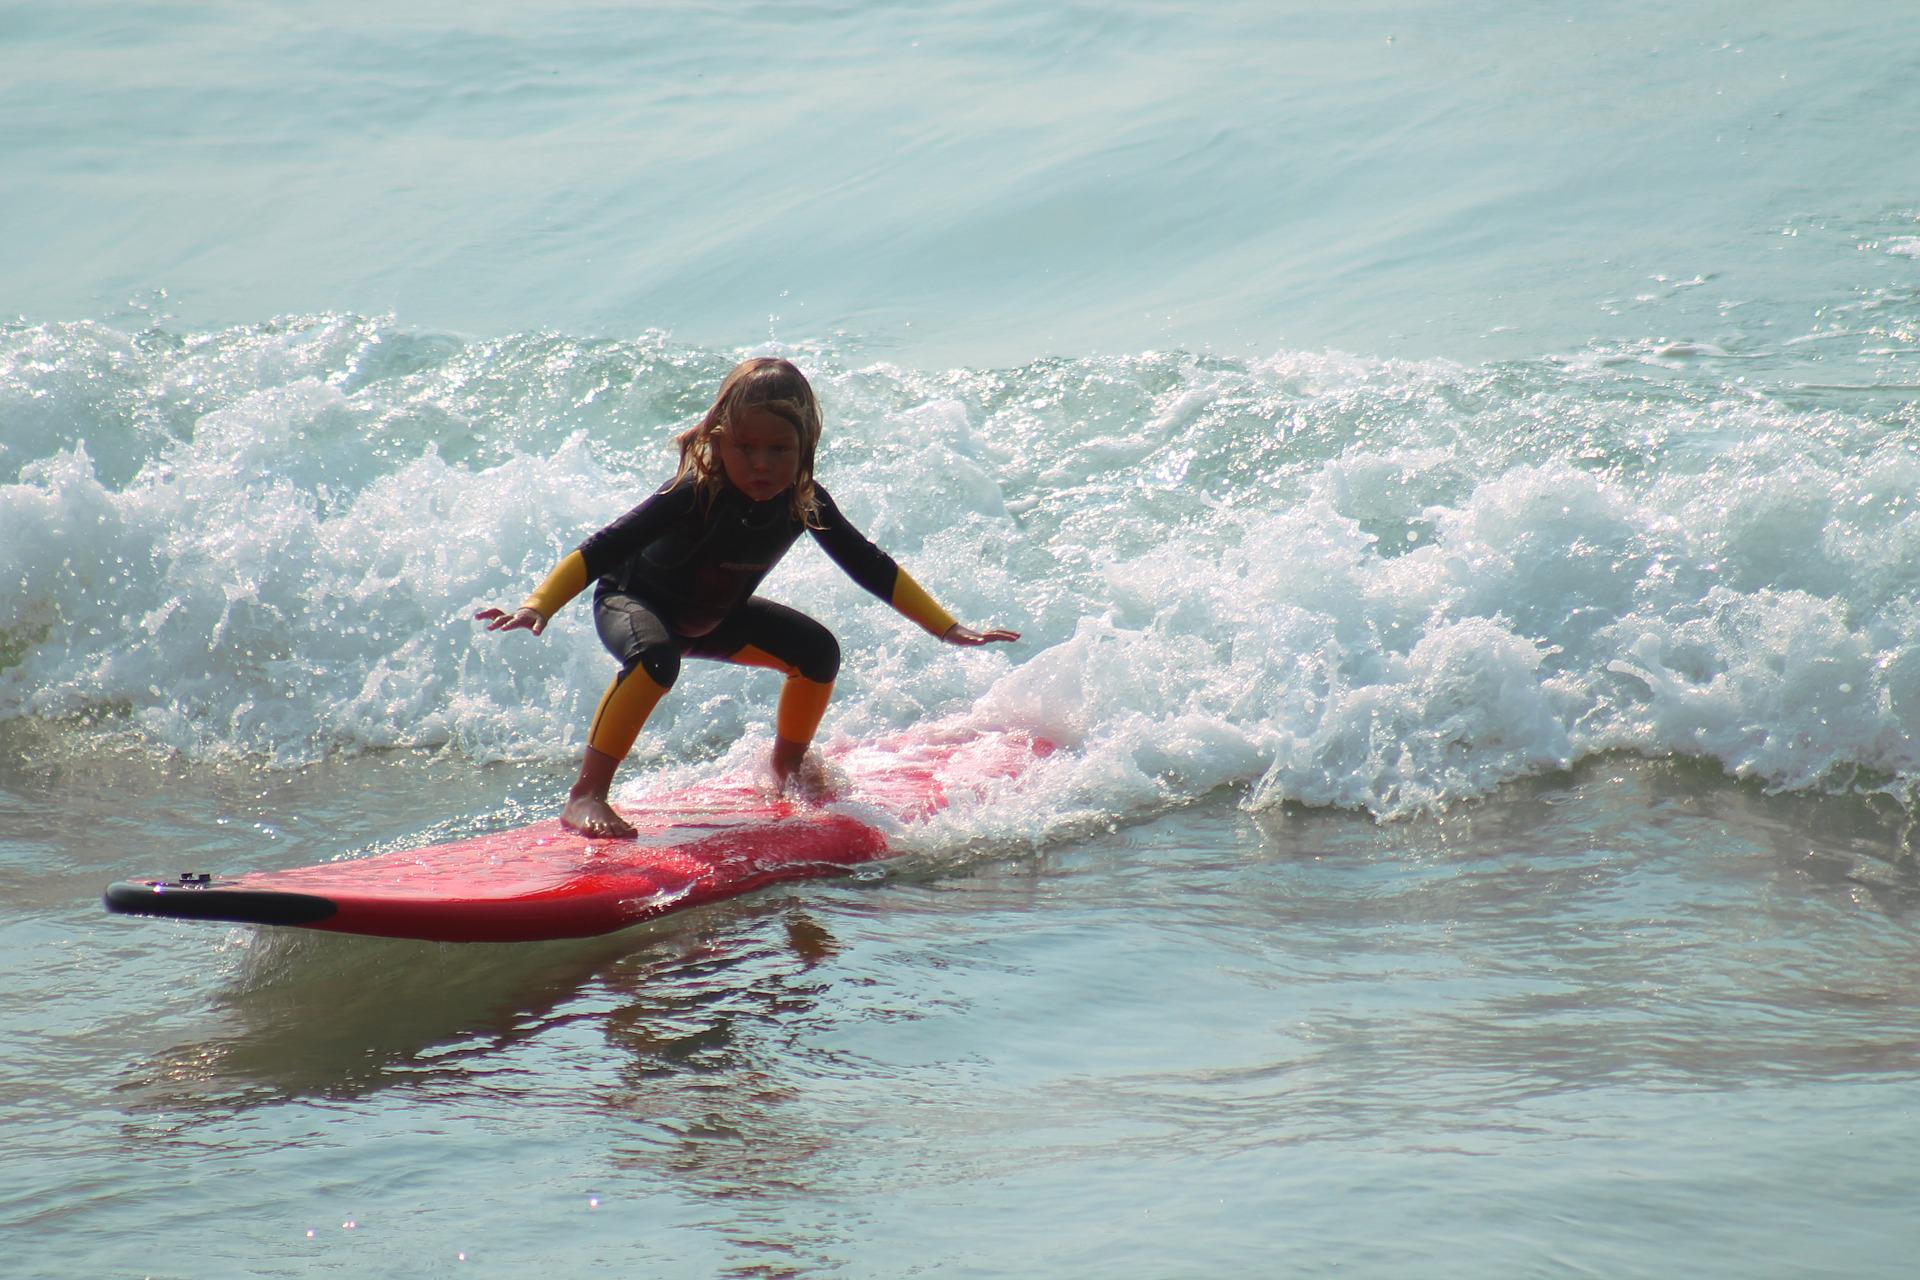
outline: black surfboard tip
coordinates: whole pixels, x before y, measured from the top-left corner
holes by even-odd
[[[335,915],[339,907],[331,900],[315,895],[245,888],[207,876],[189,875],[173,880],[154,880],[112,883],[102,896],[103,905],[109,913],[187,919],[216,920],[243,923],[309,926]]]

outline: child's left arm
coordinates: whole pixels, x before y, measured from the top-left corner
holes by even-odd
[[[822,548],[854,581],[889,604],[894,610],[945,642],[966,647],[1018,640],[1018,632],[995,627],[981,632],[957,622],[893,558],[882,551],[849,523],[823,487],[815,486],[820,527],[811,530]]]

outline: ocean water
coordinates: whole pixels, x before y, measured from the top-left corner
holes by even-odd
[[[1897,5],[986,4],[0,6],[0,1225],[11,1275],[200,1277],[585,1273],[679,1276],[1906,1276],[1920,1084],[1920,743],[1920,100],[1914,15]],[[491,830],[552,812],[609,667],[578,605],[540,638],[475,634],[473,609],[518,598],[565,550],[653,487],[727,368],[753,352],[786,353],[811,374],[828,418],[819,471],[846,511],[964,620],[1020,628],[1018,646],[941,649],[800,546],[767,590],[831,622],[848,657],[824,733],[855,740],[938,717],[1035,730],[1063,744],[1019,789],[931,821],[873,874],[770,891],[591,942],[464,948],[106,917],[98,891],[131,874],[292,866]],[[696,663],[647,727],[625,790],[750,766],[771,731],[771,677]]]

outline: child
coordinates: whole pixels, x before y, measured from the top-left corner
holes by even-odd
[[[779,669],[786,677],[777,709],[771,770],[780,791],[800,765],[826,707],[839,663],[838,643],[824,626],[804,614],[751,593],[805,530],[850,577],[936,637],[966,647],[1018,640],[1018,633],[1001,629],[978,632],[955,622],[909,575],[851,525],[812,475],[822,424],[814,392],[800,371],[786,360],[763,357],[744,361],[728,375],[701,423],[679,436],[679,471],[660,491],[570,552],[515,612],[488,608],[475,614],[492,631],[522,629],[541,635],[554,612],[595,580],[595,621],[602,640],[622,666],[594,712],[583,763],[561,815],[564,825],[594,837],[632,837],[635,833],[607,801],[613,776],[654,706],[674,683],[684,655]]]

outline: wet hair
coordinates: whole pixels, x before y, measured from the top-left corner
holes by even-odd
[[[736,414],[747,408],[757,408],[783,419],[795,428],[799,445],[799,467],[792,498],[792,512],[805,526],[816,527],[818,510],[813,478],[815,455],[823,427],[815,394],[802,372],[788,360],[771,357],[757,357],[739,363],[723,381],[712,406],[697,425],[679,435],[680,461],[674,484],[690,480],[708,501],[717,496],[726,479],[715,437],[725,432]]]

